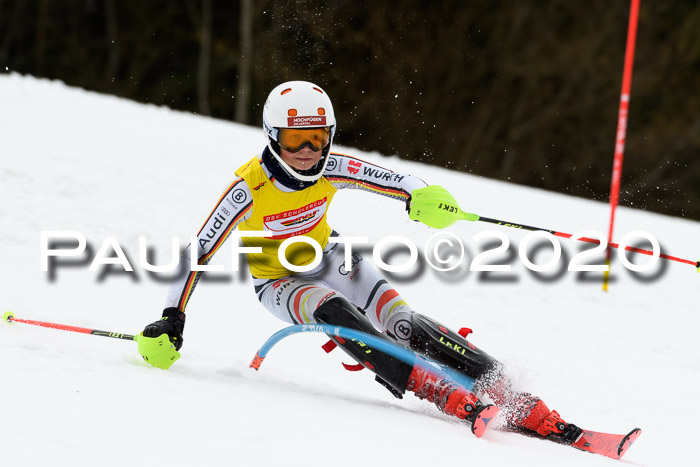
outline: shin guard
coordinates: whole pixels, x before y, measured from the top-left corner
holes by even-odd
[[[418,313],[413,313],[413,329],[410,341],[410,348],[415,351],[451,368],[459,371],[476,380],[490,374],[500,372],[502,365],[491,356],[480,350],[460,335],[431,319]]]
[[[369,345],[357,340],[348,340],[335,336],[329,336],[333,341],[356,361],[376,374],[378,379],[384,385],[397,397],[404,394],[412,367],[401,361],[382,352],[373,350]],[[340,326],[356,330],[384,339],[389,339],[374,328],[367,317],[363,314],[349,301],[343,297],[334,297],[324,303],[315,310],[314,317],[320,323]]]

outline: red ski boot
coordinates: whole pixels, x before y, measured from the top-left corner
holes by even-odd
[[[406,389],[415,393],[418,398],[427,400],[434,403],[441,412],[472,422],[472,432],[478,437],[482,436],[490,422],[498,412],[498,407],[491,405],[483,405],[473,393],[451,379],[440,376],[426,367],[416,364],[410,374],[408,384]]]
[[[583,430],[572,424],[565,422],[556,411],[551,411],[542,400],[527,394],[520,402],[526,410],[523,412],[524,416],[518,420],[517,424],[523,427],[536,432],[540,435],[546,437],[550,435],[560,439],[567,444],[574,443],[581,437]]]
[[[554,440],[569,444],[576,442],[581,436],[583,431],[575,425],[564,422],[556,411],[551,411],[541,399],[530,394],[513,390],[511,381],[507,378],[503,377],[498,379],[482,390],[489,394],[492,400],[505,411],[508,426],[517,430],[527,429],[545,437],[552,436]]]

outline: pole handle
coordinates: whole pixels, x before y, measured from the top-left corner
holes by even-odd
[[[463,211],[460,208],[460,215],[462,220],[472,221],[473,222],[478,221],[480,220],[480,216],[476,214]]]

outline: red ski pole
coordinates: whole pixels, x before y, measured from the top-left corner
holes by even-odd
[[[530,226],[513,222],[493,219],[478,216],[475,220],[520,229],[532,231],[544,231],[556,236],[569,239],[574,236],[571,234],[543,228]],[[700,262],[660,253],[658,257],[665,259],[691,265],[695,267],[698,272],[700,272]],[[630,246],[626,246],[625,250],[652,256],[652,251]],[[600,244],[599,240],[586,237],[581,237],[579,241],[596,244]],[[606,245],[611,248],[619,248],[619,244],[610,242]]]
[[[94,335],[106,337],[133,341],[137,340],[137,336],[121,333],[91,329],[69,325],[42,321],[30,320],[16,318],[14,314],[8,311],[3,316],[3,320],[11,324],[16,322],[49,328]]]
[[[416,221],[420,221],[431,227],[440,229],[448,227],[461,219],[473,222],[480,221],[528,231],[543,231],[562,238],[572,239],[574,235],[549,229],[521,224],[514,222],[484,217],[463,211],[459,206],[457,202],[447,190],[437,185],[414,190],[410,204],[409,218]],[[665,259],[691,265],[696,268],[697,272],[700,272],[700,262],[664,254],[659,252],[659,257]],[[625,246],[624,250],[650,255],[654,255],[653,251],[646,250],[629,246]],[[601,240],[583,237],[577,240],[595,244],[600,244]],[[608,242],[607,246],[611,248],[620,248],[619,244]]]
[[[145,337],[141,334],[135,335],[87,328],[43,321],[31,320],[16,318],[13,313],[9,311],[3,314],[2,319],[9,324],[16,323],[21,323],[53,329],[57,329],[67,331],[137,342],[139,352],[145,361],[154,366],[163,369],[167,369],[181,356],[175,348],[167,334],[163,333],[161,336],[153,338]]]

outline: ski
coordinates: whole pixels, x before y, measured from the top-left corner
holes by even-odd
[[[583,430],[582,436],[575,442],[570,445],[573,447],[585,451],[619,460],[642,433],[641,428],[635,428],[626,435],[610,434],[603,433],[587,430]]]
[[[619,460],[642,433],[641,428],[636,428],[626,435],[618,434],[608,434],[584,429],[579,439],[573,443],[556,436],[542,436],[532,431],[526,430],[521,427],[503,427],[499,430],[510,432],[559,444],[571,446],[577,449],[591,453],[605,456],[614,459]]]
[[[472,432],[476,437],[481,438],[491,422],[499,412],[499,408],[493,405],[485,405],[477,409],[477,410],[473,417],[471,429]]]

